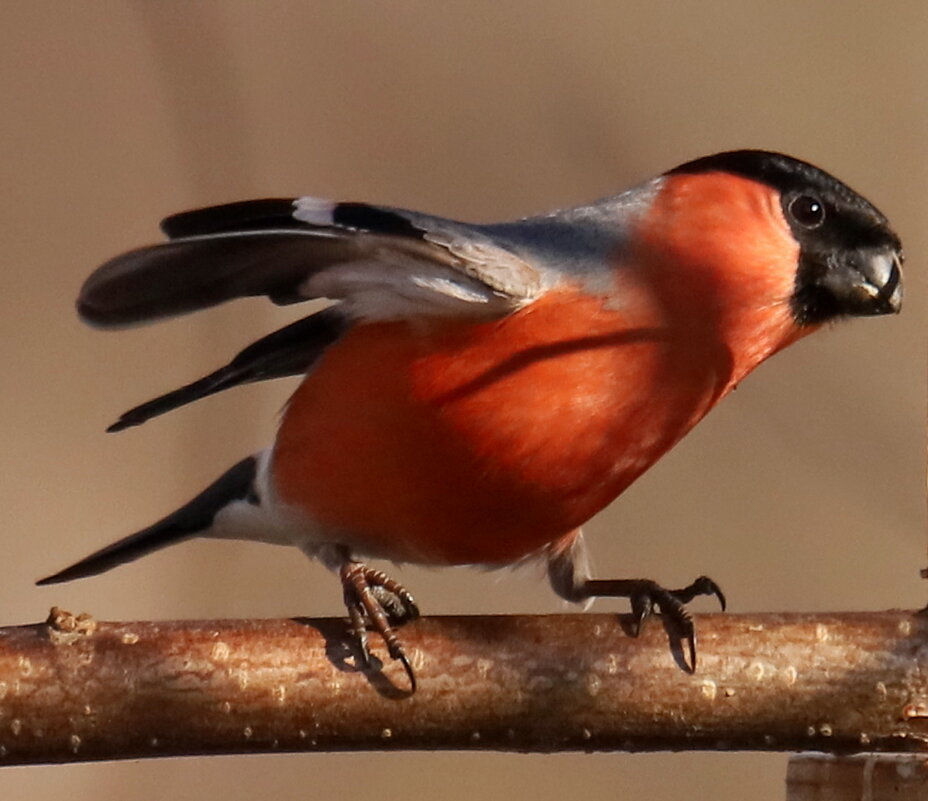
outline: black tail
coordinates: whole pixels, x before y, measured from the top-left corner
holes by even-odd
[[[96,552],[59,572],[38,581],[36,585],[48,585],[99,574],[119,565],[132,561],[159,549],[195,536],[209,528],[218,512],[233,501],[246,499],[252,495],[257,468],[256,456],[250,456],[235,465],[190,502],[153,525],[114,543]]]

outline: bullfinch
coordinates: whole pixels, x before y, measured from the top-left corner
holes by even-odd
[[[689,646],[690,664],[695,667],[695,634],[685,604],[698,595],[725,596],[705,575],[676,591],[645,579],[592,579],[580,527],[627,488],[759,364],[784,347],[839,318],[895,313],[901,302],[901,243],[881,211],[825,171],[795,158],[767,151],[740,150],[699,158],[606,199],[512,222],[471,224],[401,209],[309,197],[246,201],[175,214],[160,225],[168,241],[130,251],[103,264],[85,281],[77,305],[82,319],[97,327],[118,328],[196,311],[239,297],[263,296],[280,305],[327,297],[333,304],[259,339],[213,373],[126,412],[109,430],[117,431],[236,385],[302,374],[303,379],[284,409],[272,447],[241,460],[182,508],[38,583],[47,585],[101,573],[163,547],[195,537],[248,539],[295,546],[338,574],[361,665],[371,666],[366,629],[379,633],[391,657],[401,661],[415,688],[415,675],[395,627],[419,615],[413,597],[404,587],[361,558],[434,565],[508,566],[534,556],[545,561],[553,590],[571,602],[606,596],[630,598],[636,632],[653,609],[661,612]]]

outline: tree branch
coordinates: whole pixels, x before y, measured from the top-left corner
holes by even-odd
[[[699,662],[695,674],[686,671],[680,645],[655,618],[637,640],[627,634],[627,617],[583,614],[534,617],[431,617],[403,628],[403,639],[420,682],[417,694],[408,695],[401,666],[388,660],[383,673],[358,674],[343,621],[330,619],[100,623],[55,609],[46,624],[0,629],[0,765],[244,752],[415,749],[476,749],[521,751],[711,749],[715,750],[928,751],[928,617],[912,612],[698,616]]]

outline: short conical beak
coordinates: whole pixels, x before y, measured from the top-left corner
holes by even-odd
[[[831,293],[843,314],[855,316],[879,315],[900,312],[902,297],[901,270],[902,257],[898,251],[889,249],[855,251],[844,263],[827,270],[817,282]]]

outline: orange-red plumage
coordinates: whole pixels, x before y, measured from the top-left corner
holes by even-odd
[[[787,304],[795,279],[796,246],[772,190],[733,175],[676,176],[666,182],[633,237],[638,247],[616,260],[612,287],[600,296],[566,282],[515,313],[494,322],[418,321],[361,325],[330,349],[292,397],[280,427],[273,457],[273,473],[280,497],[362,550],[416,562],[501,564],[514,561],[571,532],[611,501],[694,425],[752,367],[799,334]],[[718,199],[727,212],[717,215],[712,204],[694,204],[707,214],[693,214],[694,192]]]

